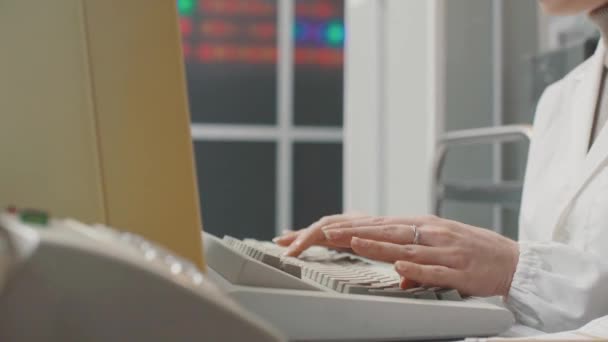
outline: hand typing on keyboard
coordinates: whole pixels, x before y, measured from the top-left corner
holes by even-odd
[[[309,247],[316,244],[338,248],[351,248],[356,254],[375,260],[394,263],[397,273],[407,280],[429,286],[457,289],[461,293],[477,296],[507,295],[511,285],[511,281],[517,265],[519,254],[518,244],[514,241],[488,230],[432,216],[407,218],[403,217],[373,217],[347,214],[327,217],[301,231],[289,233],[274,240],[278,245],[288,246],[287,255],[297,256]],[[419,235],[418,244],[413,244],[416,229]]]
[[[382,296],[405,298],[457,301],[462,299],[457,290],[438,287],[417,287],[409,289],[401,289],[400,284],[400,276],[391,268],[379,263],[373,263],[348,253],[344,253],[317,246],[312,247],[303,252],[297,258],[284,255],[285,248],[266,242],[249,239],[241,240],[226,235],[223,240],[225,244],[234,249],[237,253],[246,255],[276,269],[302,280],[309,284],[314,284],[314,288],[347,294]]]
[[[327,241],[322,229],[330,225],[368,217],[370,217],[363,214],[352,213],[354,214],[345,214],[329,216],[323,218],[306,228],[296,231],[289,231],[273,240],[277,244],[281,246],[288,247],[285,253],[288,256],[298,256],[305,250],[311,246],[318,245],[329,247],[337,247],[332,243]]]

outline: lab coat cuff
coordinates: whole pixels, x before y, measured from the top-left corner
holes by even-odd
[[[514,314],[517,321],[533,327],[538,324],[536,314],[530,304],[530,298],[534,298],[537,291],[536,285],[538,274],[542,267],[543,262],[540,256],[541,252],[538,247],[538,243],[530,242],[519,242],[519,259],[517,267],[513,277],[510,290],[508,295],[505,299],[506,304]]]

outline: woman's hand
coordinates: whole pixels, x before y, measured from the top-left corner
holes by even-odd
[[[345,214],[329,216],[324,217],[306,228],[296,231],[288,231],[283,235],[272,240],[278,245],[288,247],[288,248],[284,255],[291,256],[298,256],[309,247],[313,245],[320,245],[332,248],[339,247],[326,240],[325,236],[322,229],[332,224],[337,224],[343,222],[348,222],[352,220],[368,217],[365,214],[353,213],[351,214]]]
[[[328,244],[338,247],[350,247],[359,255],[377,260],[394,263],[396,271],[407,280],[426,285],[453,288],[466,295],[481,296],[508,295],[519,256],[519,248],[516,242],[491,231],[432,216],[413,218],[387,217],[370,217],[351,219],[342,219],[330,225],[325,224],[322,229]],[[414,224],[419,232],[419,244],[414,245]]]

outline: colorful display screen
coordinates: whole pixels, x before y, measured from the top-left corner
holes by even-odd
[[[277,42],[278,0],[177,0],[185,59],[187,68],[190,103],[193,121],[204,123],[258,124],[271,125],[276,124],[277,98],[277,61],[279,57]],[[292,30],[294,45],[294,123],[305,125],[342,125],[342,71],[345,36],[343,0],[296,0]]]
[[[343,54],[346,35],[344,24],[344,0],[296,0],[294,36],[295,45],[294,92],[294,124],[300,126],[342,126],[343,118]]]
[[[184,40],[184,54],[188,62],[213,63],[230,63],[275,64],[277,59],[276,38],[277,32],[276,1],[252,0],[177,0],[178,8],[181,18],[181,29]],[[295,64],[308,64],[331,67],[339,67],[342,63],[342,49],[345,38],[342,6],[331,1],[309,0],[296,1],[296,19],[293,30],[294,38],[296,43],[295,56]]]
[[[190,104],[193,122],[205,123],[250,124],[276,125],[277,73],[276,69],[277,51],[276,26],[277,18],[277,0],[178,0],[177,4],[180,15],[184,54],[187,70]]]

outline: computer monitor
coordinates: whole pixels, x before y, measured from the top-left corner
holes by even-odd
[[[72,217],[90,223],[97,222],[138,233],[171,249],[202,267],[201,222],[193,161],[193,150],[190,134],[184,70],[175,0],[69,0],[35,1],[12,0],[0,2],[0,172],[0,206],[14,205],[47,210],[55,217]]]

